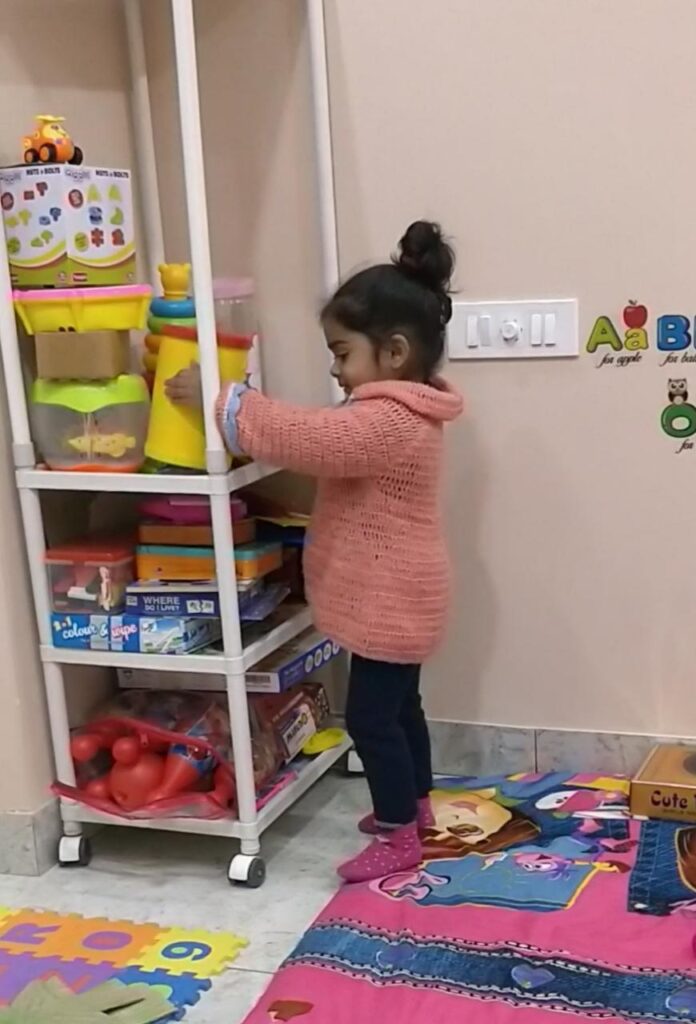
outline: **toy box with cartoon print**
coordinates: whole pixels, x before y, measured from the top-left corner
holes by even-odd
[[[19,287],[34,288],[46,286],[94,285],[109,286],[129,284],[135,280],[135,252],[133,210],[130,172],[125,170],[54,164],[0,169],[0,205],[2,209],[12,283]]]
[[[164,654],[181,655],[208,646],[221,638],[220,620],[186,617],[166,617],[150,618],[127,615],[99,615],[77,614],[68,615],[55,613],[51,617],[53,644],[57,647],[86,650],[116,651],[130,653]]]

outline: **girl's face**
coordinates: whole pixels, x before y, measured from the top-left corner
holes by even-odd
[[[333,357],[331,373],[348,397],[353,390],[361,385],[383,380],[401,379],[408,360],[409,352],[408,342],[402,335],[395,335],[389,344],[376,348],[368,336],[345,328],[336,321],[328,317],[323,324],[327,345]]]

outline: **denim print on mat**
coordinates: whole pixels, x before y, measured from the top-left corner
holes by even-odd
[[[665,915],[679,907],[696,903],[696,826],[673,822],[653,820],[642,824],[636,864],[631,875],[629,890],[629,910],[655,915]]]
[[[365,980],[376,986],[389,986],[438,991],[481,1000],[501,1002],[518,1007],[533,1007],[581,1016],[647,1022],[696,1021],[696,984],[691,976],[682,972],[612,964],[578,959],[512,942],[479,942],[426,938],[403,932],[397,934],[349,921],[333,921],[312,926],[286,964],[310,966]]]

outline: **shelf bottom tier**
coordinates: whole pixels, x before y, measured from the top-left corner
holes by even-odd
[[[191,818],[175,818],[131,819],[103,813],[67,799],[61,799],[61,812],[64,823],[84,823],[123,826],[172,832],[191,833],[241,839],[251,839],[256,838],[313,786],[353,745],[347,736],[340,745],[321,754],[301,767],[296,778],[286,786],[259,811],[255,823],[242,823],[235,819],[226,818],[214,820]]]

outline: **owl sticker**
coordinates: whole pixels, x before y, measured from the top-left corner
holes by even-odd
[[[688,400],[688,388],[686,378],[669,378],[668,383],[668,398],[670,403],[677,405],[685,404]]]

